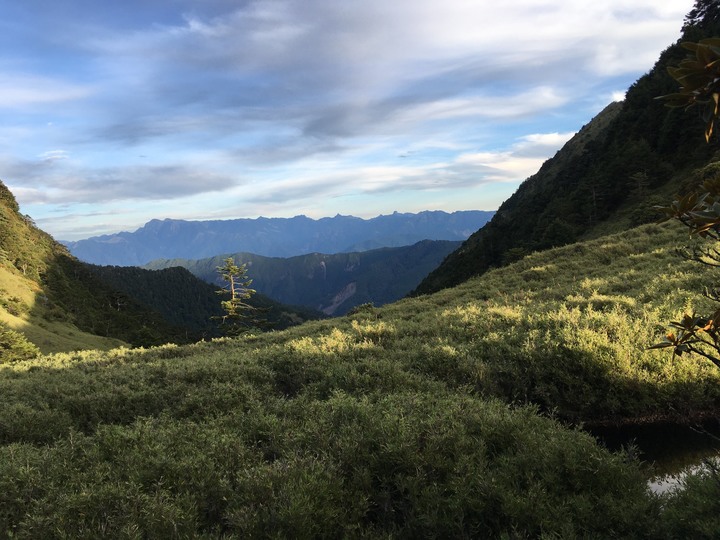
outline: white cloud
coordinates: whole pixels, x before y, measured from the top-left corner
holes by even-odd
[[[9,72],[0,73],[0,108],[5,109],[24,108],[37,105],[75,101],[88,97],[94,93],[91,87],[70,83],[60,80],[40,76],[26,75]]]
[[[63,150],[52,150],[41,153],[38,158],[42,161],[50,162],[68,159],[69,156],[67,151]]]
[[[509,0],[502,4],[464,0],[365,0],[359,3],[325,0],[251,0],[240,2],[199,2],[192,0],[153,3],[130,0],[121,25],[101,2],[85,17],[71,16],[88,8],[77,0],[67,0],[49,21],[42,9],[33,10],[32,21],[46,32],[11,24],[0,72],[0,106],[5,114],[0,134],[0,176],[15,188],[22,204],[68,205],[67,215],[91,214],[71,210],[73,204],[95,205],[101,214],[105,204],[145,198],[155,201],[146,208],[160,218],[178,211],[214,214],[236,208],[275,208],[294,214],[317,204],[316,200],[377,194],[388,201],[405,194],[449,192],[448,200],[461,191],[496,182],[508,189],[531,174],[576,130],[612,100],[623,96],[618,90],[652,67],[660,52],[678,37],[682,21],[694,0],[638,0],[630,4],[625,0]],[[38,7],[41,0],[28,0],[30,7]]]

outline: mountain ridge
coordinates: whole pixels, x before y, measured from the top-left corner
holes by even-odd
[[[533,252],[563,245],[579,240],[628,229],[660,218],[652,207],[669,203],[675,195],[691,188],[692,171],[706,164],[719,147],[717,141],[706,146],[702,136],[704,125],[700,116],[669,108],[655,98],[675,92],[677,84],[667,72],[667,67],[676,64],[686,55],[680,41],[696,41],[720,32],[720,22],[712,21],[704,26],[686,26],[681,39],[663,51],[652,70],[638,79],[627,91],[624,101],[610,105],[588,123],[552,158],[546,161],[537,173],[525,180],[514,194],[503,203],[490,221],[472,235],[419,285],[413,294],[427,294],[457,285],[492,268],[503,266]]]
[[[161,259],[149,262],[144,268],[156,270],[180,266],[186,268],[199,278],[209,283],[220,285],[216,269],[226,257],[232,257],[237,264],[246,264],[248,276],[253,279],[252,288],[283,304],[304,306],[321,311],[327,315],[343,315],[359,304],[371,303],[378,306],[398,300],[409,292],[452,251],[458,247],[460,242],[434,240],[423,240],[412,245],[393,248],[381,248],[359,252],[330,254],[314,253],[286,258],[268,257],[250,253],[234,253],[197,260],[177,259]]]
[[[155,259],[166,258],[200,259],[224,253],[245,252],[271,257],[289,257],[311,253],[338,253],[368,250],[383,247],[397,247],[411,245],[422,240],[464,240],[493,216],[493,211],[425,211],[414,214],[397,212],[368,219],[338,215],[317,220],[303,216],[288,218],[267,218],[195,221],[168,219],[154,219],[135,231],[104,235],[71,242],[63,242],[72,254],[84,261],[100,265],[141,266]]]

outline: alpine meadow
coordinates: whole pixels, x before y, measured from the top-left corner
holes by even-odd
[[[288,306],[251,293],[250,268],[225,256],[183,264],[194,268],[223,259],[238,316],[262,314],[265,323],[243,325],[227,336],[212,322],[223,314],[219,290],[182,268],[147,269],[92,266],[79,260],[22,214],[12,191],[0,184],[0,536],[10,538],[576,538],[710,539],[720,537],[720,369],[696,350],[682,345],[666,328],[688,315],[717,310],[719,268],[681,255],[717,247],[714,235],[694,234],[656,208],[701,199],[704,213],[718,204],[709,194],[689,195],[720,179],[720,145],[716,136],[703,140],[707,122],[692,108],[668,108],[658,97],[677,93],[678,82],[667,72],[689,54],[680,44],[720,36],[720,2],[697,0],[683,27],[683,38],[665,50],[654,69],[629,88],[625,102],[610,104],[508,199],[490,221],[454,251],[406,297],[378,307],[367,301],[331,319],[307,307]],[[617,448],[595,435],[600,429],[687,426],[704,432],[712,445],[670,490],[652,490],[648,483],[663,471],[632,441]],[[695,320],[694,339],[715,330],[710,320]],[[719,117],[717,91],[710,106],[712,119]],[[698,209],[682,210],[698,220]],[[704,231],[718,232],[720,220]]]

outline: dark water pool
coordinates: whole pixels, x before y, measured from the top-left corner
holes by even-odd
[[[650,487],[656,492],[662,492],[673,488],[687,472],[702,467],[703,462],[709,458],[720,457],[720,419],[712,419],[697,425],[686,426],[670,423],[660,423],[618,427],[605,427],[588,430],[603,444],[611,450],[616,451],[629,448],[647,467]]]

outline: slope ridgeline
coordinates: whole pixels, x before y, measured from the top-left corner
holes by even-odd
[[[682,182],[689,171],[705,164],[717,149],[717,144],[706,145],[702,137],[704,124],[701,118],[680,110],[668,108],[654,97],[674,92],[677,85],[667,72],[667,66],[676,64],[686,53],[677,43],[665,50],[652,70],[629,87],[624,102],[611,104],[584,127],[551,159],[545,162],[538,172],[526,180],[511,197],[504,202],[490,222],[471,236],[417,287],[415,294],[425,294],[458,284],[491,268],[502,266],[532,252],[628,228],[658,219],[652,207],[668,203],[677,192],[692,187]],[[702,25],[686,25],[682,40],[697,40],[720,32],[720,23],[712,21]]]

